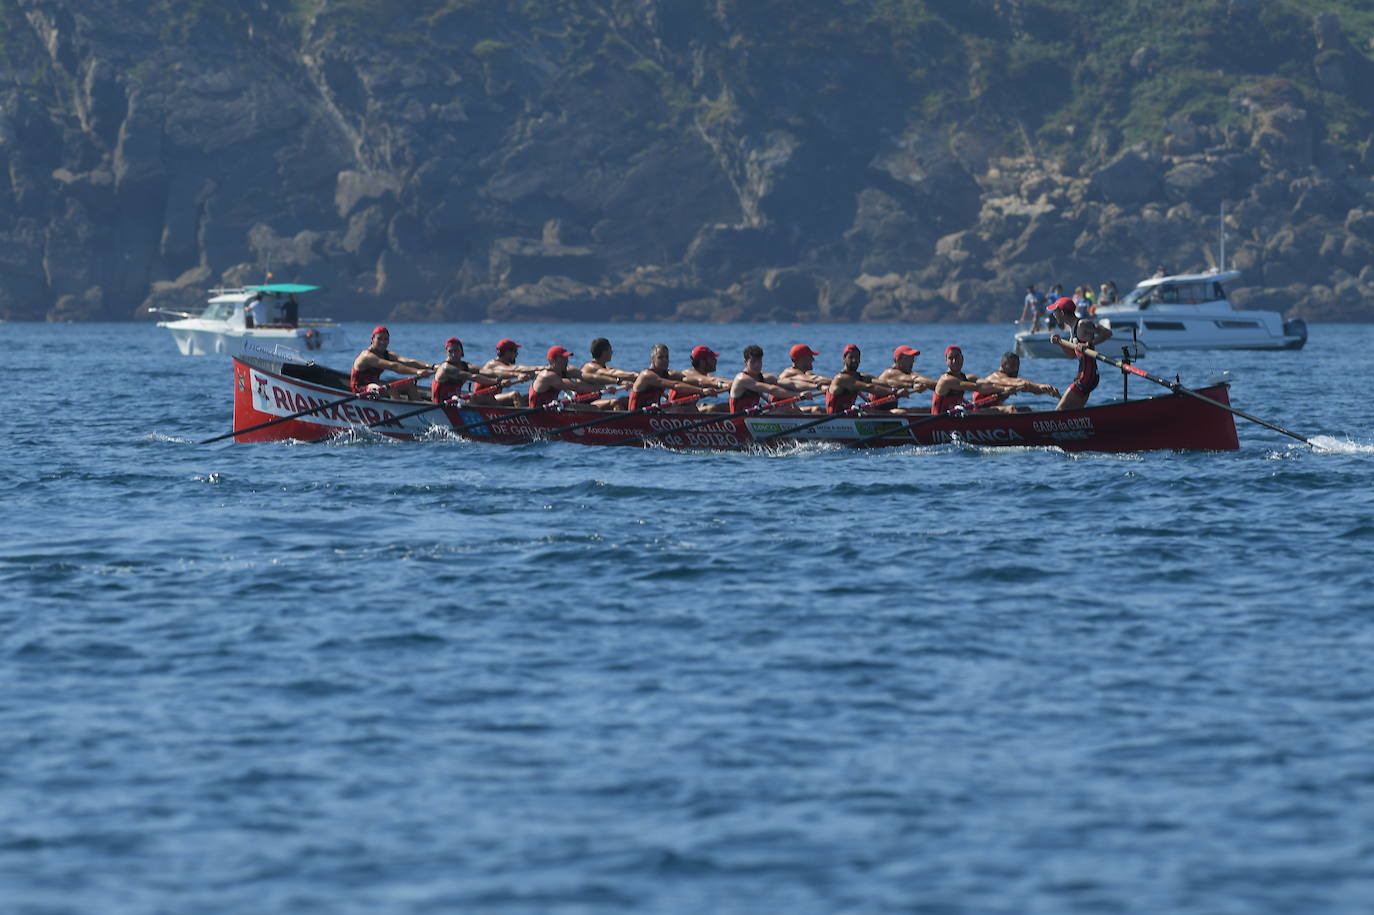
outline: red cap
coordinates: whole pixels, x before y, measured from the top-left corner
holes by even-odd
[[[691,350],[690,359],[694,362],[707,357],[718,358],[720,354],[712,350],[708,347],[704,345],[698,345]]]
[[[1075,304],[1072,298],[1066,297],[1061,297],[1054,302],[1050,307],[1050,311],[1059,310],[1068,310],[1073,311],[1075,308]]]
[[[510,348],[519,349],[521,345],[508,338],[503,338],[496,343],[496,353]]]
[[[386,333],[389,337],[389,331],[385,326],[379,325],[373,328],[371,336],[374,337],[380,333]]]
[[[560,345],[553,345],[547,352],[547,359],[550,363],[556,358],[561,357],[569,357],[573,355],[572,351],[565,348]]]
[[[855,344],[852,343],[845,346],[842,351],[842,355],[846,355],[852,352],[860,352],[859,347]]]
[[[446,348],[454,344],[458,344],[461,345],[461,341],[456,337],[449,337],[445,342],[445,348]]]
[[[899,358],[905,356],[916,356],[920,355],[920,351],[906,345],[900,345],[894,349],[893,355],[894,361]]]
[[[789,352],[790,358],[795,361],[807,355],[814,357],[821,354],[803,343],[792,346]]]
[[[957,345],[952,344],[947,346],[945,350],[945,356],[948,357],[951,352],[958,352],[962,353],[961,348]]]

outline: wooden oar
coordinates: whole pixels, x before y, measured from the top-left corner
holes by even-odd
[[[664,405],[660,402],[656,402],[645,407],[627,411],[609,411],[606,415],[593,419],[561,428],[548,430],[561,435],[577,430],[614,421],[649,412],[656,412],[662,410]],[[718,395],[728,389],[716,389],[693,395],[671,402],[675,405],[692,403],[701,399]]]
[[[1083,347],[1082,351],[1100,361],[1170,389],[1176,393],[1183,394],[1228,412],[1305,443],[1312,447],[1317,447],[1315,443],[1303,436],[1208,397],[1185,387],[1180,382],[1172,382],[1146,372],[1133,365],[1104,355],[1089,347]]]
[[[484,419],[449,430],[455,433],[462,433],[474,428],[542,412],[549,412],[557,408],[560,404],[570,402],[581,402],[597,398],[608,392],[604,390],[600,390],[576,396],[570,401],[554,401],[537,407],[520,409],[512,413],[490,419]],[[622,386],[615,386],[608,390],[612,391]],[[473,409],[480,409],[481,405],[479,405]]]
[[[754,439],[753,443],[757,444],[771,440],[775,438],[793,435],[798,432],[815,427],[834,420],[845,418],[855,418],[863,415],[864,410],[887,403],[893,402],[910,393],[910,388],[871,402],[862,406],[857,405],[838,413],[828,414],[818,419],[796,426]]]
[[[823,392],[816,390],[803,395],[765,404],[758,404],[745,410],[722,414],[713,414],[708,418],[670,429],[656,430],[608,443],[612,445],[633,445],[651,439],[687,431],[715,423],[742,417],[760,415],[778,408],[813,398]]]
[[[311,408],[241,429],[235,429],[230,432],[201,441],[197,444],[208,444],[238,435],[269,427],[301,417],[325,411],[344,404],[370,396],[365,392],[352,394],[346,397],[333,401],[327,402]],[[384,389],[415,381],[418,376],[407,376],[379,386]]]

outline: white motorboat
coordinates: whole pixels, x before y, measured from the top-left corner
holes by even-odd
[[[328,318],[299,318],[297,296],[317,290],[317,286],[287,283],[212,289],[207,305],[199,315],[150,307],[150,312],[168,315],[172,320],[158,321],[157,326],[168,329],[183,355],[234,354],[243,352],[246,345],[252,343],[270,349],[279,344],[306,350],[339,349],[347,345],[340,325]]]
[[[1107,349],[1134,340],[1147,349],[1231,349],[1284,350],[1300,349],[1307,341],[1307,325],[1300,319],[1285,321],[1278,312],[1239,310],[1228,300],[1224,285],[1239,277],[1240,271],[1231,271],[1163,276],[1144,280],[1119,303],[1095,306],[1090,316],[1114,331]],[[1034,332],[1026,330],[1015,335],[1015,352],[1029,357],[1061,355],[1061,350],[1049,342],[1050,331]]]

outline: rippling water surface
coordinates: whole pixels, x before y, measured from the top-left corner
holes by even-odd
[[[10,448],[0,478],[10,535],[0,545],[0,909],[20,913],[718,912],[1369,912],[1374,905],[1374,570],[1374,430],[1368,406],[1374,327],[1318,325],[1302,353],[1153,353],[1143,367],[1193,383],[1230,370],[1234,405],[1317,440],[1317,450],[1241,420],[1239,453],[1104,455],[959,447],[858,453],[810,449],[765,456],[356,438],[324,445],[193,445],[229,427],[229,362],[183,356],[153,327],[3,325],[18,402],[2,421]],[[529,354],[563,342],[583,357],[590,339],[610,330],[621,366],[638,367],[660,339],[681,359],[696,342],[712,343],[731,367],[744,343],[761,342],[775,371],[788,344],[810,342],[832,371],[844,342],[859,342],[875,372],[898,341],[925,350],[917,365],[932,374],[946,342],[962,343],[972,372],[989,372],[1012,335],[1008,326],[520,326]],[[455,331],[476,357],[513,328],[403,324],[392,328],[394,350],[436,360]],[[1024,375],[1063,386],[1074,368],[1069,360],[1027,360]],[[1119,396],[1120,377],[1106,373],[1095,399]]]

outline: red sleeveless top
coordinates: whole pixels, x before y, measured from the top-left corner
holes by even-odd
[[[932,405],[931,414],[938,414],[946,412],[958,405],[967,405],[963,391],[955,391],[943,396],[936,394],[932,394]]]
[[[550,403],[557,399],[559,392],[559,388],[553,388],[542,390],[536,390],[535,386],[531,385],[528,395],[528,406],[532,408],[541,407]]]
[[[378,383],[382,374],[382,369],[361,369],[353,368],[351,375],[351,389],[353,393],[363,393],[368,385]]]
[[[826,409],[828,414],[841,413],[853,407],[858,397],[858,392],[853,392],[837,395],[827,391],[826,398]]]
[[[656,404],[660,403],[664,395],[664,388],[658,388],[651,391],[640,392],[638,391],[631,391],[627,407],[630,411],[641,409]]]

